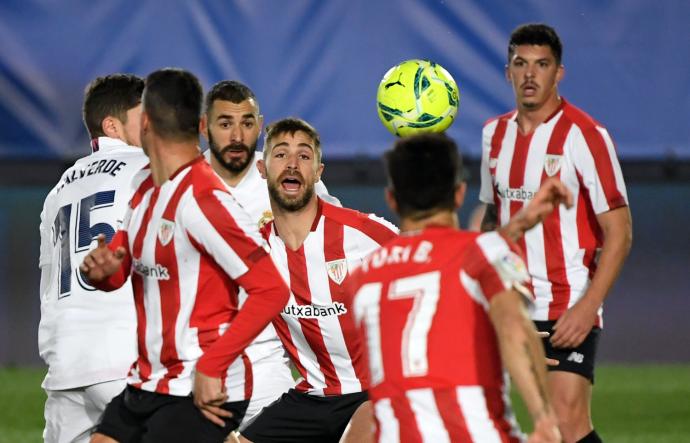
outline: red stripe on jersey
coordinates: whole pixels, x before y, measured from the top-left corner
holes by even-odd
[[[510,171],[509,180],[509,188],[520,188],[524,185],[525,177],[525,173],[527,157],[531,140],[534,133],[523,135],[518,128],[516,132],[516,139]],[[511,218],[524,207],[524,202],[510,200],[510,216]],[[524,236],[522,236],[518,242],[521,248],[526,251],[526,245]],[[528,264],[525,256],[525,261],[528,266]]]
[[[468,431],[467,424],[462,413],[460,406],[458,403],[457,392],[455,388],[447,388],[445,389],[434,389],[433,392],[436,405],[445,427],[452,442],[473,441]]]
[[[566,265],[561,228],[561,221],[559,207],[543,220],[543,236],[547,277],[551,285],[552,299],[549,306],[548,320],[556,320],[567,309],[570,297],[571,288],[566,273]],[[564,151],[564,144],[567,136],[572,126],[571,120],[562,116],[556,123],[550,137],[547,147],[547,155],[563,156]],[[545,182],[549,177],[544,167],[541,178],[541,183]],[[562,173],[559,169],[559,178]]]
[[[324,393],[330,395],[342,395],[341,384],[339,380],[329,353],[325,345],[318,319],[300,318],[299,321],[304,336],[315,355],[321,372],[324,374],[327,387],[324,389]],[[289,272],[290,274],[290,288],[298,305],[311,305],[311,292],[309,287],[307,267],[303,244],[297,251],[293,251],[289,248],[286,248]],[[295,361],[299,358],[297,353],[292,356]],[[306,378],[306,372],[302,376]]]
[[[213,228],[235,252],[248,268],[252,266],[258,259],[266,255],[265,251],[252,239],[245,234],[245,231],[238,226],[231,214],[212,193],[199,196],[195,195],[195,199],[201,211],[206,219]],[[247,241],[237,241],[237,237],[244,237]],[[262,250],[257,253],[257,249]]]
[[[311,387],[306,380],[307,372],[298,357],[298,351],[293,341],[288,324],[282,317],[280,314],[272,322],[281,341],[297,370],[304,380],[298,384],[296,388],[298,391],[307,392]]]
[[[400,443],[422,443],[423,441],[420,431],[417,425],[416,418],[406,397],[393,397],[391,400],[391,405],[393,412],[399,423],[399,431]]]
[[[138,355],[136,366],[138,373],[138,378],[143,382],[147,381],[151,374],[151,366],[146,345],[146,328],[147,324],[144,303],[144,296],[143,279],[138,273],[132,273],[131,277],[137,321],[137,333]],[[136,383],[135,387],[141,387],[141,383]]]
[[[154,186],[152,175],[149,175],[141,184],[133,196],[129,206],[133,209],[136,208],[141,202],[146,192]]]
[[[596,171],[600,181],[610,209],[613,209],[627,205],[625,199],[618,189],[616,182],[613,163],[603,136],[597,128],[598,124],[588,115],[574,106],[568,104],[567,110],[567,114],[580,129],[587,145],[594,160]]]
[[[253,389],[253,371],[252,364],[249,358],[245,352],[242,352],[241,357],[245,370],[244,375],[244,379],[245,383],[244,387],[245,391],[245,399],[249,399],[252,397]]]
[[[513,428],[511,424],[506,418],[506,410],[507,412],[505,401],[501,391],[496,389],[485,389],[483,391],[490,418],[494,424],[494,426],[499,432],[502,442],[509,443],[518,443],[522,441],[516,436],[518,430]]]
[[[166,375],[157,383],[156,392],[167,394],[169,390],[169,380],[177,377],[185,369],[178,355],[175,335],[177,321],[180,308],[180,299],[179,274],[174,235],[165,246],[161,242],[160,233],[157,232],[158,239],[155,244],[155,263],[166,263],[169,273],[169,280],[157,280],[158,284],[161,308],[162,331],[161,329],[162,343],[160,355],[160,360],[167,370]],[[180,199],[189,185],[191,174],[187,174],[178,185],[170,199],[162,215],[163,220],[174,222]]]
[[[499,118],[498,122],[491,140],[491,147],[489,157],[489,164],[491,159],[498,159],[499,153],[500,153],[508,122],[507,116],[506,118]],[[501,206],[499,197],[494,186],[494,203],[497,213],[497,223],[500,227],[501,213],[500,215]],[[496,166],[489,168],[491,177],[494,179],[496,171]]]
[[[397,237],[397,233],[392,230],[382,223],[370,218],[365,214],[355,210],[334,206],[319,199],[322,212],[326,219],[331,219],[346,226],[356,229],[369,237],[380,245],[382,245]]]
[[[346,315],[342,315],[338,317],[341,328],[349,356],[356,375],[361,384],[363,390],[367,389],[367,384],[368,374],[362,356],[362,346],[351,318]],[[328,217],[324,218],[324,254],[326,263],[336,260],[343,260],[346,258],[343,246],[344,236],[344,226]],[[349,271],[340,285],[330,278],[328,279],[330,292],[332,301],[346,302],[346,292],[347,282],[350,276]]]
[[[492,264],[488,260],[481,249],[475,241],[467,245],[462,251],[462,259],[463,267],[469,276],[478,282],[482,292],[487,300],[489,301],[497,294],[505,290],[505,287],[501,278]]]
[[[148,353],[146,345],[146,319],[144,295],[144,285],[143,278],[136,273],[132,273],[133,291],[135,295],[135,304],[137,312],[137,333],[138,351],[139,355],[137,367],[139,377],[143,382],[148,380],[151,375],[151,364],[148,358]],[[143,246],[143,242],[151,220],[153,210],[161,188],[155,187],[152,193],[149,204],[144,214],[142,221],[136,234],[134,240],[131,253],[132,258],[140,258]]]

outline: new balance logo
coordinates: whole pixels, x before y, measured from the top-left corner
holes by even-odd
[[[348,312],[344,304],[339,302],[335,302],[330,305],[319,306],[315,305],[298,305],[292,304],[288,305],[283,309],[282,313],[287,316],[299,318],[315,318],[331,316],[335,315],[339,316]]]
[[[159,280],[169,280],[169,273],[167,268],[159,264],[155,264],[155,266],[150,266],[143,264],[140,260],[136,259],[133,262],[133,270],[137,273],[145,277],[153,278]]]
[[[584,355],[580,353],[574,351],[568,356],[567,361],[571,361],[580,364],[582,363],[584,359]]]

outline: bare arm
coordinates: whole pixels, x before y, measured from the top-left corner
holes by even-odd
[[[494,230],[498,227],[497,207],[493,204],[487,204],[484,216],[481,223],[481,232],[486,232]]]
[[[561,181],[556,178],[550,178],[542,184],[532,200],[504,226],[499,229],[500,233],[507,238],[513,241],[519,240],[524,234],[527,231],[539,223],[561,204],[569,208],[573,205],[573,197],[571,192]],[[481,228],[483,232],[497,229],[499,225],[496,206],[488,204]]]
[[[626,205],[598,215],[597,219],[603,232],[603,244],[596,271],[588,288],[583,298],[561,316],[554,327],[555,331],[551,339],[554,346],[568,348],[578,346],[588,334],[595,322],[598,310],[607,296],[613,284],[617,278],[628,255],[632,244],[632,223],[629,208]]]
[[[489,310],[490,317],[496,332],[503,364],[510,374],[529,412],[534,424],[535,432],[539,434],[543,441],[560,441],[555,414],[551,405],[547,388],[546,377],[545,354],[539,338],[532,323],[529,319],[521,295],[514,290],[507,290],[498,294],[491,299]]]

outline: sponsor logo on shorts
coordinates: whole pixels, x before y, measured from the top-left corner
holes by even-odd
[[[303,305],[289,304],[283,309],[282,314],[290,317],[301,318],[317,318],[342,315],[348,312],[344,304],[339,302],[335,302],[328,305]]]
[[[568,356],[567,361],[571,361],[579,364],[583,363],[584,358],[584,354],[574,351]]]
[[[170,276],[167,268],[159,264],[155,264],[154,266],[150,266],[143,264],[140,260],[136,259],[133,262],[133,270],[137,273],[145,277],[153,278],[159,280],[169,280]]]

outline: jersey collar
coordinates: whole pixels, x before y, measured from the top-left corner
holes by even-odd
[[[108,137],[99,137],[91,140],[91,144],[92,152],[106,152],[115,149],[126,147],[141,149],[139,148],[128,145],[124,142],[122,140]]]

